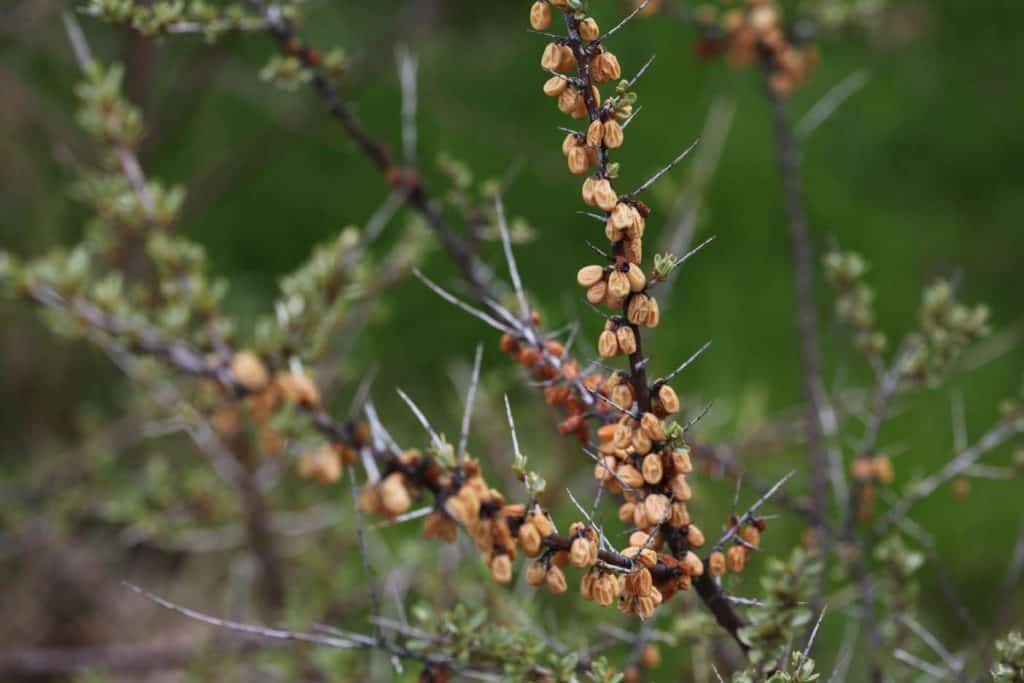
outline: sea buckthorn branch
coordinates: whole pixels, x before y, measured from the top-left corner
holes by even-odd
[[[739,463],[734,447],[730,444],[721,444],[709,445],[698,442],[690,442],[690,450],[694,459],[701,464],[702,471],[710,475],[723,475],[760,495],[766,494],[772,488],[767,483],[751,474]],[[813,510],[806,501],[798,499],[780,489],[773,493],[772,501],[779,508],[799,515],[809,522],[813,523],[819,521],[829,524],[829,519],[818,520]]]
[[[904,350],[900,350],[896,355],[891,366],[883,371],[879,379],[871,404],[863,442],[857,455],[851,465],[853,480],[848,497],[844,522],[847,538],[851,535],[858,518],[862,519],[870,515],[870,507],[873,500],[873,484],[890,484],[894,478],[891,462],[887,456],[878,454],[878,441],[882,427],[888,417],[890,404],[899,391],[905,364],[909,354]]]
[[[855,253],[832,252],[824,258],[827,279],[837,293],[836,316],[854,332],[854,344],[875,371],[877,381],[868,410],[863,441],[851,465],[852,482],[839,542],[848,551],[840,555],[856,584],[862,610],[862,619],[869,647],[876,650],[884,645],[879,607],[892,611],[893,605],[878,604],[887,593],[883,581],[873,576],[869,563],[872,558],[893,555],[887,548],[899,539],[885,536],[896,526],[905,529],[910,521],[905,517],[914,504],[935,491],[942,484],[964,473],[985,454],[1008,440],[1024,427],[1011,403],[1002,420],[970,448],[958,436],[957,445],[960,453],[935,474],[919,482],[891,504],[889,510],[871,529],[859,534],[856,523],[870,520],[879,488],[892,484],[895,474],[890,458],[877,452],[880,433],[891,412],[890,407],[897,396],[921,385],[936,384],[969,344],[987,332],[987,311],[984,306],[969,307],[958,302],[949,283],[942,281],[925,289],[920,314],[920,330],[907,335],[888,362],[884,355],[888,337],[876,327],[873,304],[874,290],[863,279],[868,269],[863,259]],[[872,661],[869,672],[873,680],[882,680],[883,673],[880,662]],[[889,591],[901,599],[900,590]],[[907,605],[898,605],[897,610],[907,609]]]
[[[788,27],[784,24],[781,10],[773,0],[747,0],[744,7],[722,11],[712,5],[705,5],[690,13],[683,13],[682,18],[696,28],[700,36],[697,54],[710,58],[727,53],[734,64],[750,66],[759,65],[765,75],[767,97],[771,106],[777,151],[792,252],[797,309],[796,319],[802,372],[801,389],[806,406],[806,425],[811,477],[811,494],[816,527],[827,557],[830,537],[822,523],[826,518],[830,485],[835,488],[841,474],[840,457],[832,442],[837,430],[835,414],[824,387],[814,294],[814,256],[802,195],[797,144],[786,116],[784,98],[807,79],[817,57],[804,24]]]
[[[864,628],[872,652],[882,645],[875,605],[878,591],[868,565],[877,536],[869,533],[858,539],[855,528],[857,518],[869,517],[878,486],[893,481],[893,469],[888,457],[876,453],[878,436],[893,397],[913,378],[912,364],[920,381],[932,381],[932,359],[940,367],[958,353],[963,340],[971,340],[984,325],[984,314],[962,310],[952,316],[948,290],[932,294],[934,314],[921,317],[941,334],[922,333],[923,338],[958,340],[933,353],[924,349],[928,343],[908,339],[888,368],[882,358],[887,338],[875,328],[871,290],[859,282],[865,267],[856,255],[834,254],[827,261],[831,283],[841,292],[837,306],[841,319],[856,331],[856,347],[867,356],[878,377],[862,446],[852,464],[853,476],[852,490],[847,490],[834,440],[839,421],[821,382],[820,356],[813,291],[812,247],[801,194],[797,140],[786,116],[784,97],[807,78],[807,68],[817,58],[812,48],[800,48],[807,41],[806,23],[794,22],[790,28],[784,27],[778,8],[769,0],[751,0],[745,10],[733,10],[719,17],[713,10],[698,11],[693,19],[705,34],[700,49],[709,56],[727,48],[735,62],[760,65],[765,77],[765,89],[771,109],[794,259],[804,396],[807,406],[808,447],[812,466],[812,495],[820,522],[815,524],[826,559],[829,546],[836,542],[849,551],[840,556],[856,583],[862,605]],[[823,523],[829,477],[843,517],[836,528]],[[892,507],[889,523],[900,522],[912,502],[907,497]],[[801,138],[829,111],[823,106],[806,127],[801,124]],[[881,680],[881,666],[873,659],[871,677]],[[950,332],[954,318],[963,328]],[[956,476],[956,468],[951,465],[943,470]]]
[[[888,361],[884,352],[888,342],[886,335],[877,328],[873,304],[875,290],[863,280],[869,266],[857,253],[833,251],[824,257],[827,279],[837,293],[835,307],[837,318],[854,332],[854,344],[875,371],[877,381],[868,411],[863,440],[851,467],[853,481],[844,522],[844,539],[852,538],[856,521],[870,518],[878,486],[890,484],[895,476],[888,456],[878,453],[878,442],[883,426],[889,417],[891,404],[898,396],[922,385],[936,385],[970,345],[988,333],[986,306],[966,306],[959,301],[952,287],[947,281],[941,280],[925,289],[919,314],[920,329],[907,334]],[[966,443],[958,443],[958,449],[966,450]]]
[[[641,544],[662,536],[674,558],[685,557],[704,542],[702,533],[690,522],[684,503],[692,496],[684,475],[692,470],[686,450],[672,451],[672,443],[682,443],[683,428],[678,425],[668,428],[661,421],[679,411],[678,399],[665,378],[649,384],[647,373],[648,360],[643,351],[641,328],[657,326],[660,316],[657,300],[647,293],[649,281],[642,269],[642,238],[648,209],[635,197],[688,155],[689,148],[629,195],[618,196],[610,184],[619,168],[610,162],[609,151],[623,144],[622,123],[634,115],[635,94],[628,91],[634,81],[620,83],[615,95],[602,104],[596,84],[620,78],[621,69],[617,58],[602,45],[597,24],[578,4],[539,1],[531,7],[531,26],[537,31],[546,31],[559,10],[568,34],[546,45],[541,67],[554,74],[543,87],[546,95],[557,98],[559,111],[590,122],[586,132],[569,131],[561,147],[572,173],[585,174],[593,166],[596,171],[583,182],[583,202],[601,209],[605,215],[593,215],[604,222],[611,247],[607,265],[586,266],[577,273],[578,284],[585,288],[590,305],[603,304],[622,313],[609,315],[597,346],[602,358],[624,355],[628,358],[629,373],[614,373],[592,390],[619,413],[597,431],[603,460],[595,469],[595,476],[614,492],[622,493],[627,500],[619,511],[623,521],[633,521]],[[744,622],[728,603],[710,572],[701,572],[693,581],[706,606],[745,649],[737,633]],[[723,562],[715,564],[716,574],[743,569],[737,561],[727,568]],[[735,555],[744,554],[750,549],[741,547]]]
[[[385,461],[379,482],[364,489],[361,499],[364,510],[396,518],[406,513],[418,491],[428,492],[434,499],[434,511],[428,516],[424,530],[425,535],[453,542],[460,525],[468,531],[485,554],[493,576],[500,582],[511,580],[511,560],[515,557],[517,540],[525,554],[541,558],[532,564],[527,576],[533,585],[545,584],[553,592],[560,593],[567,589],[561,567],[570,563],[576,566],[596,568],[585,574],[581,587],[584,597],[609,605],[620,592],[619,609],[649,616],[659,601],[676,590],[688,588],[703,575],[703,564],[689,548],[703,545],[703,536],[693,524],[667,537],[672,553],[659,556],[653,546],[664,542],[659,526],[668,528],[667,517],[683,510],[672,506],[671,499],[662,495],[648,496],[639,507],[658,516],[651,533],[636,531],[630,538],[631,547],[621,553],[599,548],[595,530],[581,523],[573,524],[567,535],[557,532],[549,516],[534,504],[506,504],[503,495],[486,485],[475,460],[455,460],[452,448],[442,441],[426,454],[416,450],[406,451]],[[738,628],[740,619],[727,620],[721,616],[735,614],[713,584],[701,584],[703,593],[722,624]],[[436,433],[421,415],[417,415],[434,439]],[[740,550],[744,556],[758,541],[752,535],[752,542]],[[616,573],[629,578],[615,582],[605,576]],[[743,534],[757,534],[753,526]]]
[[[460,525],[472,536],[481,550],[488,554],[491,571],[497,581],[504,583],[511,579],[511,562],[519,548],[528,556],[540,558],[531,566],[528,576],[534,585],[545,583],[551,592],[560,593],[567,589],[561,568],[570,563],[578,567],[597,567],[596,571],[632,576],[641,571],[667,592],[675,590],[674,581],[687,583],[703,569],[698,558],[690,552],[683,563],[668,555],[659,556],[651,547],[648,533],[634,539],[639,543],[622,553],[599,548],[594,530],[580,523],[571,525],[568,534],[558,533],[548,513],[535,504],[506,504],[502,494],[486,485],[476,461],[467,458],[453,464],[450,447],[442,443],[442,449],[425,454],[417,450],[406,450],[396,457],[392,454],[382,465],[381,478],[375,485],[364,488],[361,500],[364,510],[393,518],[405,513],[412,506],[413,494],[420,491],[430,494],[434,501],[434,510],[427,518],[424,529],[425,536],[452,542]],[[623,588],[606,585],[594,597],[608,604]],[[584,587],[585,597],[591,596],[590,587]],[[642,609],[654,610],[652,604]]]
[[[799,168],[799,152],[787,116],[783,99],[774,80],[776,67],[772,59],[775,52],[764,48],[764,65],[767,81],[766,88],[771,106],[778,161],[783,186],[793,264],[801,367],[801,385],[805,406],[813,508],[819,517],[825,517],[829,499],[829,471],[838,469],[839,455],[831,444],[836,432],[834,411],[824,385],[816,306],[814,295],[814,252],[802,196],[802,186]],[[829,552],[830,542],[826,527],[818,525],[817,530],[825,557]],[[819,583],[819,597],[824,588],[824,571]]]
[[[875,524],[870,532],[870,538],[875,539],[882,537],[919,502],[933,493],[941,486],[966,472],[986,454],[1002,445],[1017,435],[1024,433],[1024,413],[1018,409],[1006,416],[984,434],[975,444],[958,454],[938,471],[914,484],[906,495],[893,505]]]

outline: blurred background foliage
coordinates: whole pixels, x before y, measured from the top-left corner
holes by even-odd
[[[894,4],[874,29],[825,36],[813,81],[789,101],[794,120],[841,80],[862,69],[868,83],[809,138],[803,149],[806,198],[816,245],[859,250],[871,263],[881,327],[896,337],[912,326],[921,290],[934,276],[955,274],[967,301],[985,301],[992,309],[995,353],[975,371],[908,403],[882,436],[895,458],[898,481],[938,468],[952,454],[951,393],[962,396],[972,437],[994,422],[999,400],[1018,391],[1024,369],[1020,276],[1024,269],[1024,137],[1021,132],[1024,5],[1010,0],[905,0]],[[247,565],[229,551],[192,553],[146,539],[231,519],[234,512],[185,439],[162,437],[117,369],[96,349],[50,335],[24,304],[0,303],[0,593],[0,643],[71,644],[125,640],[157,618],[117,587],[121,577],[148,577],[181,598],[207,596],[206,605],[245,615],[244,580]],[[184,185],[190,193],[179,229],[208,248],[212,271],[232,281],[229,309],[245,322],[268,310],[279,279],[347,224],[362,225],[388,195],[380,177],[306,91],[285,95],[257,77],[274,47],[266,35],[229,36],[211,47],[199,39],[147,41],[86,19],[83,24],[98,54],[127,64],[126,89],[149,123],[141,157],[151,176]],[[709,441],[749,434],[799,402],[792,277],[767,105],[758,73],[696,59],[692,29],[667,16],[640,19],[614,39],[627,74],[654,52],[658,59],[639,87],[643,112],[629,128],[629,143],[619,155],[627,185],[638,184],[699,135],[713,101],[730,99],[737,108],[718,169],[707,188],[697,236],[717,239],[686,265],[651,351],[656,371],[667,371],[709,338],[714,344],[678,385],[692,409],[714,402],[698,433]],[[393,61],[396,44],[408,45],[419,59],[419,153],[431,187],[444,187],[434,162],[442,154],[465,162],[477,179],[510,177],[505,205],[533,227],[535,239],[517,247],[523,277],[549,328],[579,319],[591,339],[601,323],[574,292],[573,273],[592,259],[582,240],[595,232],[591,220],[575,214],[579,182],[565,173],[554,106],[540,94],[539,38],[526,32],[525,4],[451,1],[339,3],[312,0],[304,31],[314,45],[343,47],[352,60],[345,87],[370,132],[399,146],[399,89]],[[493,474],[512,459],[499,401],[508,391],[531,463],[550,480],[549,503],[573,517],[563,489],[590,491],[589,470],[572,444],[557,438],[553,416],[497,349],[495,336],[409,278],[384,294],[382,313],[369,324],[327,395],[334,409],[344,411],[365,368],[378,366],[373,394],[383,418],[402,443],[419,443],[423,435],[392,389],[400,386],[427,408],[437,428],[455,435],[472,349],[484,341],[484,394],[471,447]],[[78,169],[94,152],[74,123],[76,69],[61,26],[59,1],[6,0],[0,30],[0,247],[28,257],[79,238],[87,211],[68,192]],[[916,509],[912,518],[936,533],[940,563],[924,570],[925,596],[937,592],[937,571],[947,575],[982,624],[993,614],[1020,519],[1020,484],[975,479],[964,500],[944,491]],[[323,530],[289,547],[290,615],[300,624],[312,614],[341,623],[364,604],[351,590],[362,578],[346,486],[330,490],[285,478],[273,495],[279,510],[323,505]],[[829,376],[836,387],[856,387],[870,377],[842,330],[832,323],[824,330]],[[732,484],[697,480],[696,516],[713,537],[732,506]],[[414,569],[420,560],[451,569],[451,558],[413,543],[416,529],[390,529],[372,539]],[[689,177],[685,163],[652,190],[650,232],[657,236]],[[747,453],[747,464],[764,479],[804,465],[803,452]],[[781,517],[766,536],[765,550],[783,556],[799,541],[800,525]],[[940,600],[924,600],[927,622],[956,643],[957,623]],[[453,267],[437,250],[420,267],[434,279],[459,289]],[[445,576],[422,570],[409,579],[431,600],[444,591]],[[592,609],[570,596],[528,598],[538,609]],[[825,663],[833,657],[844,627],[840,618],[824,623]],[[756,594],[757,561],[742,585],[733,586],[740,595]],[[494,600],[492,587],[463,582],[480,602]],[[690,654],[665,653],[665,680]],[[484,255],[503,273],[499,245],[491,244]],[[404,233],[394,224],[382,237],[381,248]],[[825,320],[832,320],[825,286],[818,297]],[[471,561],[461,571],[482,578],[487,570]],[[317,661],[349,656],[318,652]],[[991,460],[1009,462],[1009,449]]]

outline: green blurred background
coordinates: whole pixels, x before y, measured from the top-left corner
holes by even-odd
[[[849,74],[863,69],[870,80],[809,139],[802,152],[806,197],[815,243],[859,250],[871,263],[880,322],[893,339],[912,326],[921,288],[937,275],[957,274],[966,300],[990,304],[995,329],[1019,340],[1024,313],[1019,281],[1024,270],[1024,137],[1021,133],[1024,5],[1015,1],[907,0],[894,5],[876,29],[825,37],[814,79],[788,105],[795,119]],[[265,35],[230,37],[212,47],[188,38],[151,45],[85,18],[86,33],[104,59],[128,59],[128,95],[143,107],[152,132],[141,156],[151,175],[187,186],[190,196],[180,228],[208,248],[212,269],[232,280],[230,307],[245,321],[270,305],[278,278],[346,224],[362,224],[387,195],[380,177],[306,91],[286,96],[256,77],[274,47]],[[709,338],[714,345],[679,385],[692,407],[715,402],[702,434],[711,439],[748,432],[799,401],[792,279],[768,110],[757,72],[694,59],[692,30],[666,16],[639,20],[613,40],[627,74],[655,52],[657,60],[638,88],[644,111],[631,126],[620,159],[627,185],[638,184],[699,135],[713,100],[735,101],[736,116],[707,194],[697,236],[717,239],[685,267],[652,351],[654,372],[665,371]],[[394,45],[407,44],[419,59],[419,154],[429,178],[439,152],[464,161],[483,179],[516,170],[505,204],[535,227],[536,239],[517,248],[526,285],[552,328],[579,318],[591,339],[601,324],[574,291],[573,272],[591,259],[582,238],[600,236],[589,219],[576,215],[579,182],[567,174],[559,150],[562,118],[540,91],[542,39],[526,32],[525,3],[428,2],[310,3],[305,32],[314,44],[344,47],[354,60],[346,87],[369,131],[399,148],[399,92],[394,66]],[[60,2],[5,0],[0,29],[0,247],[28,257],[79,238],[85,213],[67,194],[75,166],[92,153],[73,121],[76,71],[60,24]],[[509,391],[539,470],[580,457],[571,446],[552,438],[554,420],[520,381],[479,321],[456,313],[412,278],[386,293],[387,316],[373,323],[355,349],[354,366],[379,365],[374,394],[386,421],[405,442],[421,436],[391,390],[399,385],[431,408],[433,420],[453,435],[461,404],[449,378],[452,361],[469,362],[477,342],[485,341],[484,376],[496,392]],[[124,383],[105,358],[84,343],[56,339],[21,305],[2,303],[0,353],[0,464],[10,486],[39,460],[74,456],[66,445],[82,440],[82,413],[114,420],[123,409]],[[942,490],[912,516],[935,534],[942,567],[982,623],[994,611],[1022,510],[1019,483],[977,480],[965,502]],[[972,438],[994,422],[999,400],[1018,391],[1024,356],[1015,344],[969,375],[909,403],[882,436],[895,454],[899,480],[936,469],[951,455],[950,388],[962,395]],[[831,318],[825,286],[818,290],[830,376],[843,386],[857,386],[870,377]],[[688,175],[685,163],[651,191],[649,233],[656,238]],[[714,530],[731,505],[731,485],[710,483],[698,488],[697,514]],[[753,457],[749,466],[766,478],[803,463],[799,453]],[[458,288],[452,265],[437,251],[420,267],[435,279]],[[958,626],[938,598],[925,600],[931,623],[949,637]],[[783,521],[766,546],[782,553],[798,538],[797,526]],[[47,510],[52,500],[41,495],[23,503],[21,523]],[[344,408],[358,376],[332,391],[331,403]],[[499,250],[492,243],[484,254],[503,273]],[[928,567],[926,597],[935,592],[935,567]],[[21,532],[15,525],[1,531],[9,541]],[[825,627],[836,642],[843,622]],[[991,462],[1008,462],[1009,450],[995,454]],[[8,570],[18,571],[17,556],[7,556]]]

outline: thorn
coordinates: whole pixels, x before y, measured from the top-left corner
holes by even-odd
[[[689,155],[692,150],[697,146],[700,140],[699,138],[668,164],[657,172],[649,179],[636,189],[631,195],[635,197],[655,183],[659,179]]]

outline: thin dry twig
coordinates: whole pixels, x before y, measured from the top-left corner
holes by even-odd
[[[815,131],[850,98],[862,89],[870,81],[870,75],[866,70],[860,69],[850,74],[827,92],[813,106],[798,122],[795,127],[795,132],[798,139],[805,140]]]
[[[701,140],[698,138],[671,161],[633,191],[631,195],[635,197],[645,190],[652,186],[658,180],[686,158],[696,147]]]
[[[459,457],[464,457],[466,453],[474,404],[477,390],[479,384],[483,351],[483,345],[479,343],[476,349],[473,368],[468,388],[461,426],[459,443],[456,455]]]

